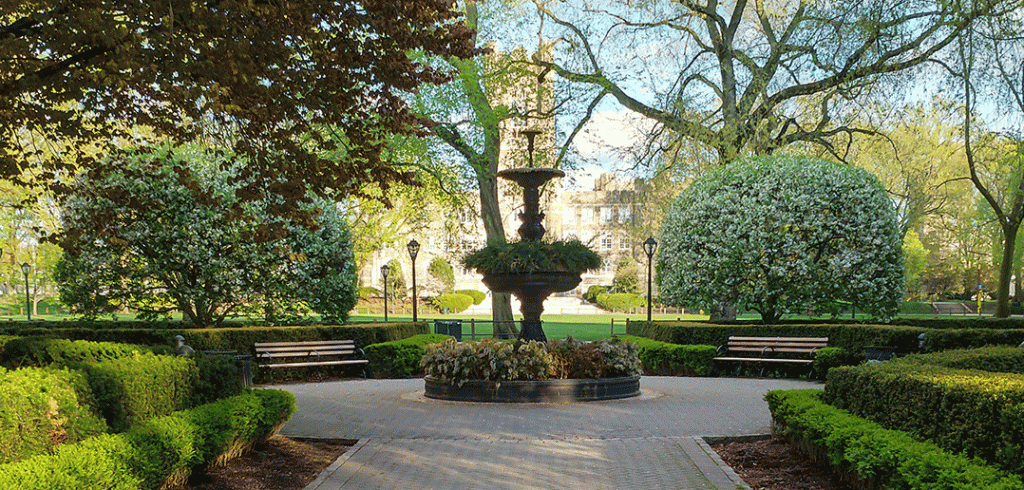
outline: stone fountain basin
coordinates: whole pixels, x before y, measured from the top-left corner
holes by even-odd
[[[500,382],[480,380],[471,380],[460,386],[454,385],[428,375],[425,379],[425,396],[429,398],[452,401],[514,403],[562,403],[621,399],[640,395],[639,376],[629,377],[590,379],[562,379],[527,381],[506,381]]]
[[[579,273],[563,272],[536,272],[532,273],[507,273],[485,274],[482,281],[491,291],[503,293],[518,293],[524,291],[533,291],[548,293],[570,291],[579,285],[581,278]]]

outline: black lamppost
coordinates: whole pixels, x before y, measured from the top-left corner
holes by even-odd
[[[384,297],[384,319],[386,323],[388,320],[388,305],[387,301],[388,297],[388,282],[387,282],[389,270],[388,266],[386,264],[381,266],[381,273],[383,277]]]
[[[657,242],[652,236],[647,239],[642,244],[644,252],[647,256],[648,260],[647,277],[647,285],[648,289],[647,294],[647,321],[651,323],[652,291],[652,258],[657,247]]]
[[[412,262],[412,278],[413,300],[413,322],[417,322],[417,294],[416,275],[415,260],[421,245],[414,239],[407,244],[407,249]]]
[[[31,267],[27,262],[22,264],[21,265],[21,269],[24,275],[25,279],[26,310],[28,320],[31,320],[31,309],[30,304],[29,285],[28,278]]]

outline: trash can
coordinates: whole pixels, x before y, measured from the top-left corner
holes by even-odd
[[[434,333],[453,336],[456,340],[461,342],[462,338],[462,320],[435,320],[434,325],[435,326]]]

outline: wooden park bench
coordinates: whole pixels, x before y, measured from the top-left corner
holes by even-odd
[[[365,367],[369,362],[362,350],[355,347],[354,340],[326,340],[319,341],[255,343],[254,350],[258,367],[270,369],[272,383],[274,369],[351,365],[359,365],[363,367],[362,374],[365,378]],[[319,369],[316,369],[318,378],[322,379]]]
[[[766,368],[770,366],[783,366],[787,365],[804,366],[809,367],[809,377],[813,377],[814,353],[820,349],[828,346],[828,337],[750,337],[730,336],[727,344],[719,347],[716,356],[713,360],[717,363],[727,364],[732,363],[755,363],[761,367],[759,375],[763,375]]]

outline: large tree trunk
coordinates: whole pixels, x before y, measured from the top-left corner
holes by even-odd
[[[495,169],[495,172],[477,172],[481,203],[481,215],[488,245],[498,245],[506,243],[506,239],[499,204],[496,173],[497,165],[497,157],[496,154],[492,166],[489,161],[487,167]],[[494,292],[492,296],[492,317],[495,336],[501,338],[517,338],[519,333],[515,325],[511,305],[511,294]]]
[[[1009,291],[1013,273],[1013,267],[1016,239],[1020,225],[1019,220],[1002,226],[1003,236],[1003,254],[1000,266],[999,281],[997,293],[997,303],[995,317],[1000,318],[1005,318],[1009,317],[1011,313],[1009,297]]]

